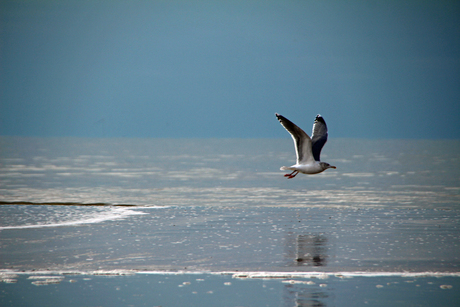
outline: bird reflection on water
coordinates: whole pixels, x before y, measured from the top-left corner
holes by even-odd
[[[286,257],[288,258],[290,266],[313,266],[318,267],[327,265],[328,251],[327,245],[328,241],[327,237],[323,234],[302,234],[288,233],[286,239]]]
[[[305,285],[286,285],[284,289],[283,301],[283,305],[287,307],[295,306],[298,307],[327,307],[327,302],[328,296],[327,292],[319,291],[313,288],[305,287]]]
[[[316,267],[323,267],[327,265],[328,253],[328,239],[323,233],[307,233],[301,234],[290,232],[286,234],[285,247],[285,256],[288,261],[288,266],[303,267],[307,268]],[[327,291],[321,291],[319,285],[311,286],[303,284],[291,284],[287,283],[284,288],[283,300],[284,306],[321,307],[327,306],[328,296]]]

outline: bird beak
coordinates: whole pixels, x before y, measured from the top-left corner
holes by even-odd
[[[330,166],[330,168],[336,169],[336,166]]]

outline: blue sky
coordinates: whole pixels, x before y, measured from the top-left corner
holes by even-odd
[[[330,137],[379,138],[460,138],[460,1],[454,1],[115,1],[0,1],[0,135],[108,137],[288,137],[273,115],[278,112],[295,122],[309,133],[316,114],[321,113],[328,123]]]

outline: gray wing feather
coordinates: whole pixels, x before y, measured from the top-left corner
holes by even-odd
[[[312,147],[312,141],[308,135],[300,128],[289,120],[283,116],[275,113],[276,117],[277,117],[281,124],[291,135],[294,141],[296,151],[297,159],[297,164],[302,164],[308,162],[313,162]]]
[[[318,114],[316,117],[313,127],[312,132],[312,151],[315,161],[320,161],[320,154],[323,147],[327,141],[328,135],[327,125],[326,124],[322,116]]]

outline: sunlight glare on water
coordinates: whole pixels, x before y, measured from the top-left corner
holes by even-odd
[[[460,174],[459,141],[389,141],[330,139],[321,158],[337,166],[337,170],[329,170],[314,176],[300,175],[293,179],[287,180],[278,167],[294,163],[293,146],[291,140],[248,140],[226,139],[199,140],[147,139],[48,139],[0,137],[0,230],[2,287],[10,286],[2,303],[10,302],[7,296],[30,287],[48,286],[43,294],[52,297],[55,287],[66,286],[67,278],[34,279],[27,283],[19,274],[77,274],[66,291],[82,292],[86,284],[108,292],[112,287],[121,289],[119,278],[102,280],[93,276],[105,275],[126,276],[129,301],[140,285],[160,282],[168,285],[163,292],[169,301],[158,299],[155,291],[145,290],[157,302],[165,305],[174,300],[174,293],[197,286],[186,274],[197,274],[197,279],[205,280],[217,278],[204,292],[198,287],[183,295],[187,302],[194,296],[204,303],[203,296],[213,295],[219,300],[233,293],[238,286],[246,289],[248,279],[255,280],[253,294],[262,289],[272,289],[277,305],[340,305],[332,298],[351,295],[365,305],[376,301],[390,306],[396,292],[401,290],[401,303],[417,302],[421,305],[444,297],[448,303],[454,301],[459,276]],[[172,286],[166,278],[172,273],[185,274]],[[159,280],[147,274],[142,278],[135,273],[158,272]],[[453,278],[444,283],[440,278]]]

